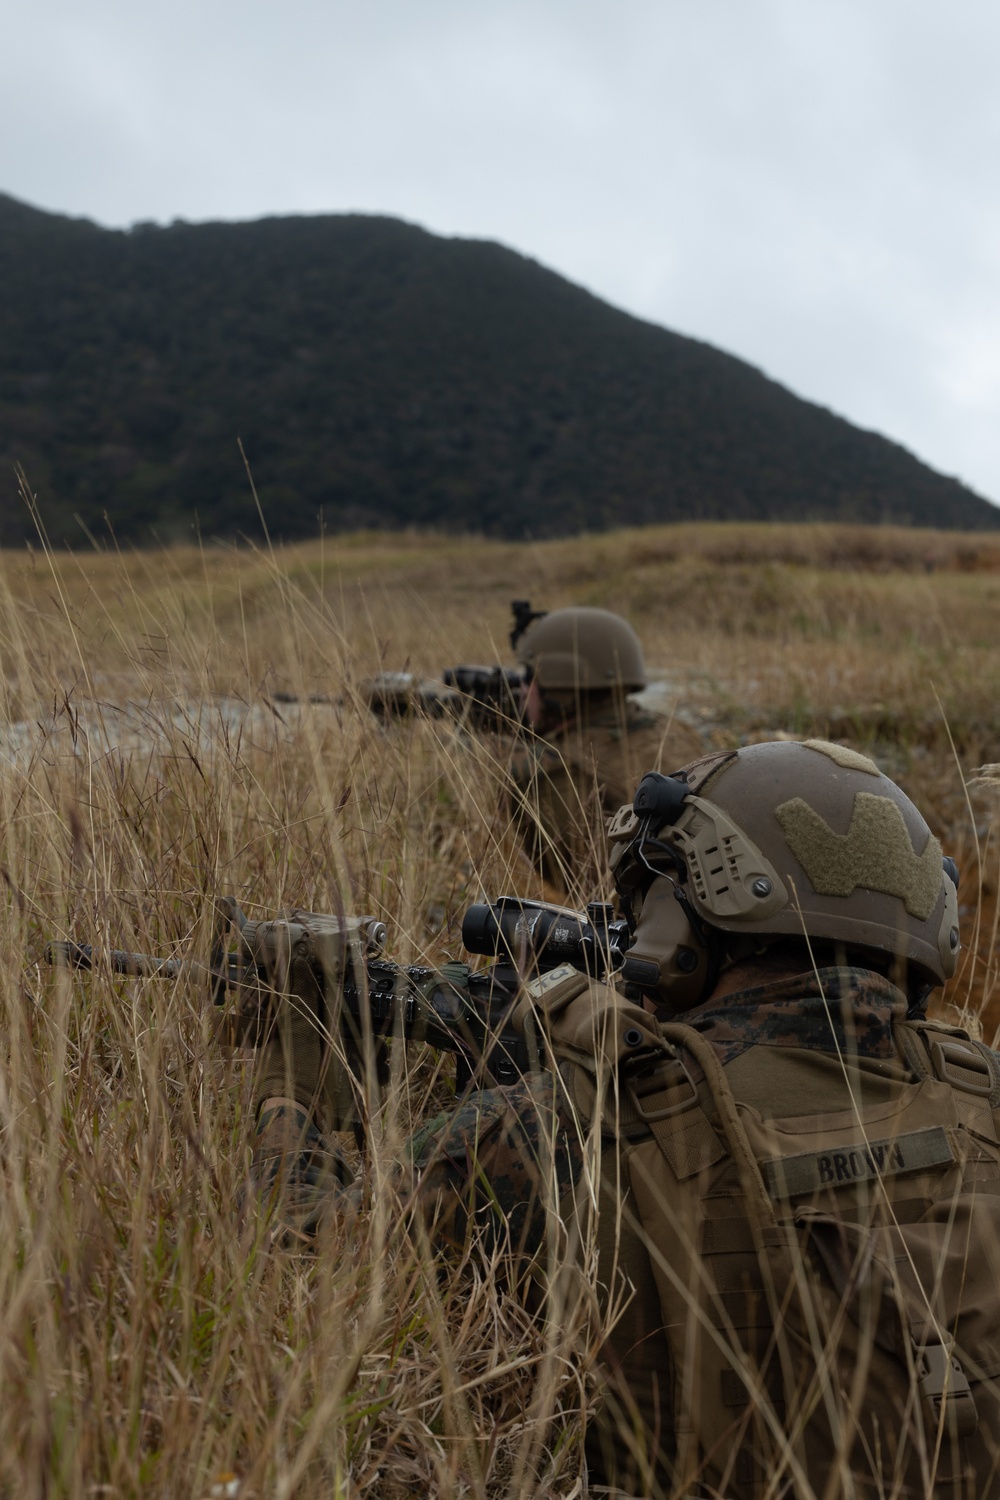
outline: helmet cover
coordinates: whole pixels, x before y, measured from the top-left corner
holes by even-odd
[[[601,608],[573,607],[551,612],[532,622],[518,640],[518,653],[543,691],[593,692],[619,689],[628,692],[639,690],[647,684],[641,644],[631,625],[619,615]]]
[[[866,755],[826,741],[770,742],[704,758],[675,773],[688,790],[671,823],[651,831],[680,858],[686,877],[679,886],[697,924],[735,934],[823,939],[899,957],[935,985],[954,974],[959,946],[957,890],[942,866],[942,847],[911,800]],[[629,823],[623,809],[612,826],[618,841],[611,859],[628,879],[625,836],[639,833],[639,819]]]

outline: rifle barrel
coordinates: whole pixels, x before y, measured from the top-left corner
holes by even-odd
[[[52,942],[47,945],[45,951],[46,961],[56,967],[91,971],[97,965],[104,963],[115,973],[140,977],[152,977],[176,979],[188,974],[198,977],[213,977],[213,972],[204,965],[191,960],[162,958],[155,956],[121,950],[95,950],[92,946],[68,942]]]

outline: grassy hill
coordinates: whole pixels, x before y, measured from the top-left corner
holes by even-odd
[[[526,537],[686,519],[818,519],[982,528],[1000,525],[1000,512],[953,480],[940,476],[899,447],[798,398],[741,361],[615,310],[547,269],[495,244],[442,239],[398,221],[354,215],[112,230],[35,210],[0,195],[0,543],[15,543],[34,530],[17,495],[14,465],[23,464],[53,540],[82,541],[81,524],[103,531],[106,512],[120,539],[190,538],[195,517],[203,535],[260,530],[236,441],[242,437],[272,534],[289,539],[315,534],[321,513],[326,529],[414,525]]]

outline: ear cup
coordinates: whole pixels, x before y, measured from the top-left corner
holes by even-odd
[[[663,876],[654,879],[644,895],[633,942],[627,953],[622,970],[624,979],[645,991],[659,1004],[680,1012],[700,1002],[708,989],[713,967],[709,948],[705,940],[692,924],[684,904],[676,898],[674,882]]]

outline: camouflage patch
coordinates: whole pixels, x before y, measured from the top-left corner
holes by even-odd
[[[416,1130],[406,1143],[407,1156],[410,1164],[419,1167],[433,1148],[436,1137],[448,1122],[451,1114],[447,1111],[441,1111],[437,1115],[426,1121]]]
[[[817,739],[810,739],[802,742],[803,746],[827,756],[841,767],[868,773],[878,778],[881,774],[878,767],[870,758],[857,751],[833,742]]]
[[[915,853],[903,816],[897,804],[889,798],[859,791],[855,797],[850,827],[846,835],[836,834],[816,811],[799,796],[776,807],[776,814],[789,847],[819,895],[849,897],[858,886],[902,899],[909,915],[925,922],[935,907],[943,882],[941,845],[932,834],[920,856]]]
[[[534,1255],[541,1244],[552,1199],[577,1180],[582,1166],[582,1149],[560,1086],[552,1074],[533,1074],[506,1088],[489,1089],[474,1095],[448,1117],[436,1137],[423,1142],[414,1205],[433,1226],[435,1237],[455,1247],[462,1243],[472,1221],[492,1240],[505,1239],[519,1254]]]
[[[825,968],[765,986],[727,995],[720,1001],[711,1001],[685,1014],[684,1020],[704,1035],[725,1064],[755,1046],[786,1046],[886,1061],[896,1056],[893,1021],[905,1019],[908,1003],[905,995],[885,978],[870,971],[847,968]]]
[[[502,1126],[506,1113],[506,1104],[499,1089],[475,1092],[453,1111],[445,1116],[441,1127],[434,1136],[426,1137],[421,1149],[418,1165],[424,1166],[435,1158],[444,1158],[454,1165],[463,1167],[490,1136]]]
[[[509,773],[514,786],[521,790],[530,786],[538,777],[558,773],[564,764],[560,753],[541,740],[532,740],[521,745],[512,755],[509,762]]]
[[[423,1219],[435,1245],[454,1248],[462,1246],[472,1224],[484,1232],[489,1242],[506,1244],[520,1256],[537,1254],[554,1200],[580,1176],[583,1150],[563,1088],[552,1074],[533,1074],[508,1087],[474,1093],[456,1109],[432,1121],[414,1136],[394,1180],[407,1202],[407,1212]],[[262,1117],[255,1143],[253,1173],[259,1191],[287,1233],[298,1240],[310,1236],[329,1216],[358,1213],[363,1199],[361,1182],[346,1183],[347,1169],[335,1142],[322,1138],[306,1115],[296,1107],[277,1107]]]
[[[309,1116],[298,1106],[286,1104],[264,1111],[258,1123],[254,1141],[251,1173],[258,1195],[283,1231],[295,1239],[314,1233],[325,1211],[333,1206],[343,1213],[356,1206],[357,1199],[346,1186],[352,1174],[336,1139],[322,1137]]]

